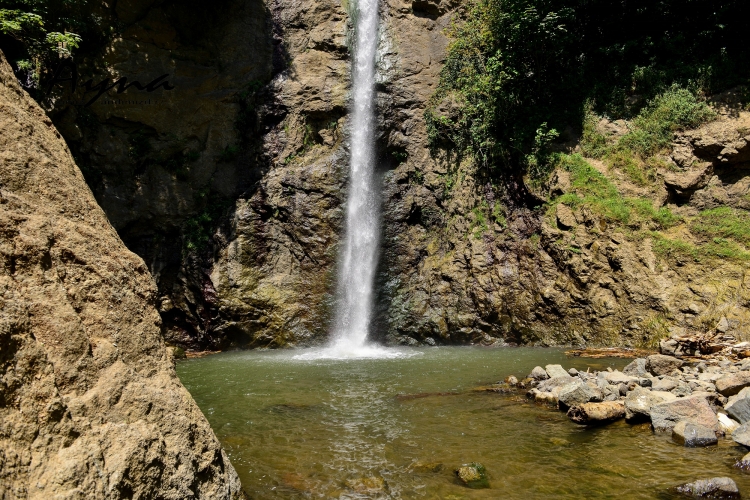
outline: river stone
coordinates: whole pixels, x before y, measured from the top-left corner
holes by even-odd
[[[750,422],[741,425],[732,432],[732,439],[736,442],[746,447],[750,448]]]
[[[623,373],[618,370],[612,372],[608,372],[604,374],[604,378],[612,385],[627,384],[631,382],[637,382],[638,378],[630,376]]]
[[[640,387],[635,387],[624,400],[626,413],[626,420],[630,421],[645,420],[650,419],[650,411],[653,406],[660,403],[677,400],[676,396],[668,392],[651,391]]]
[[[677,423],[673,429],[672,434],[673,440],[687,447],[700,447],[713,445],[719,443],[714,431],[706,427],[684,420]]]
[[[565,386],[570,384],[573,380],[573,378],[566,374],[565,377],[554,377],[543,381],[538,384],[537,387],[540,391],[545,392],[551,392],[557,389],[558,391]]]
[[[738,488],[734,481],[727,477],[714,477],[716,478],[705,479],[681,485],[675,488],[678,493],[696,498],[729,499],[737,499],[741,498]]]
[[[646,369],[646,358],[637,358],[625,367],[621,372],[627,375],[638,378],[651,377],[650,373]]]
[[[558,398],[561,409],[565,410],[570,407],[579,405],[590,402],[598,402],[602,401],[602,396],[601,392],[598,388],[594,388],[581,381],[579,382],[575,382],[564,387],[560,391]]]
[[[656,355],[652,355],[647,358],[645,368],[652,374],[656,376],[668,374],[673,370],[681,367],[684,363],[680,360],[671,356],[658,354]]]
[[[746,423],[750,421],[750,396],[744,397],[730,401],[725,405],[725,409],[730,416],[742,424]]]
[[[750,386],[750,371],[741,371],[736,373],[727,374],[716,380],[715,384],[718,392],[725,396],[730,396],[736,394],[746,387]]]
[[[557,364],[553,365],[552,364],[544,366],[547,374],[548,374],[550,378],[563,377],[571,378],[569,374],[561,365]]]
[[[715,413],[709,404],[703,393],[696,395],[677,399],[673,401],[656,404],[650,409],[650,417],[655,431],[670,431],[681,420],[687,420],[693,423],[698,424],[711,429],[715,431],[718,430],[718,420]]]
[[[488,488],[490,487],[486,470],[482,464],[478,463],[472,463],[468,464],[465,464],[455,470],[455,473],[461,483],[467,487],[475,489]]]
[[[545,380],[549,378],[549,377],[546,371],[542,367],[538,366],[536,366],[531,372],[528,377],[529,378],[536,380]]]
[[[670,391],[678,386],[678,381],[671,377],[668,376],[661,379],[656,379],[652,381],[652,389],[656,391]]]

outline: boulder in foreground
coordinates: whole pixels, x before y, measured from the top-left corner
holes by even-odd
[[[241,499],[240,480],[203,415],[178,378],[160,332],[161,319],[155,307],[157,288],[143,261],[126,248],[93,197],[62,138],[42,109],[21,89],[9,65],[0,52],[0,261],[0,344],[1,348],[0,382],[0,498],[52,499],[57,498],[170,498]]]

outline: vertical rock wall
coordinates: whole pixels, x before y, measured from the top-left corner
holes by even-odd
[[[241,499],[239,479],[205,418],[177,377],[160,333],[161,320],[155,308],[156,287],[142,259],[127,250],[93,197],[60,134],[41,108],[20,88],[6,60],[0,55],[0,278],[0,498],[63,499],[108,498]]]

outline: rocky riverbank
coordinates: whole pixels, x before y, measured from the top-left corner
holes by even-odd
[[[508,376],[504,382],[484,389],[500,392],[519,390],[525,392],[526,397],[540,404],[556,406],[575,424],[590,426],[604,425],[622,419],[631,424],[649,423],[655,433],[669,433],[675,443],[688,447],[716,446],[722,440],[730,440],[750,450],[750,359],[734,360],[725,356],[702,359],[685,360],[661,354],[655,354],[635,359],[622,370],[580,371],[573,368],[567,370],[560,364],[535,367],[529,374],[520,380],[514,375]],[[739,498],[739,490],[729,478],[713,478],[675,487],[676,492],[698,497],[725,498]],[[735,464],[743,470],[750,469],[750,452]]]

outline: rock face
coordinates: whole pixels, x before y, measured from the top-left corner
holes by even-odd
[[[330,323],[348,163],[347,130],[351,28],[349,3],[336,0],[220,0],[218,4],[143,1],[107,3],[101,14],[123,32],[88,69],[138,77],[168,73],[175,90],[158,93],[159,105],[146,107],[98,102],[88,108],[56,107],[51,116],[79,159],[93,192],[127,246],[141,256],[157,281],[159,307],[168,341],[189,348],[264,347],[315,344],[326,340]],[[382,183],[383,237],[373,340],[409,345],[518,343],[561,344],[652,345],[671,333],[706,329],[706,323],[725,317],[721,336],[740,337],[750,325],[750,278],[743,264],[725,260],[707,264],[688,259],[676,262],[659,254],[654,238],[630,239],[591,212],[559,206],[551,217],[507,200],[513,197],[428,149],[424,112],[438,82],[449,41],[446,32],[460,3],[454,0],[382,1],[377,79],[378,162]],[[678,136],[669,160],[676,166],[648,193],[616,180],[620,192],[650,199],[656,206],[673,203],[680,216],[719,206],[748,209],[748,141],[743,133],[750,121],[750,113],[743,112]],[[557,171],[548,192],[562,194],[571,191],[570,173]],[[452,103],[441,103],[447,114]]]
[[[160,333],[160,318],[155,306],[156,288],[143,260],[127,250],[93,197],[62,138],[44,112],[20,88],[5,58],[0,55],[0,253],[2,265],[0,272],[0,346],[0,498],[194,498],[241,499],[239,479],[204,417],[177,377]]]

